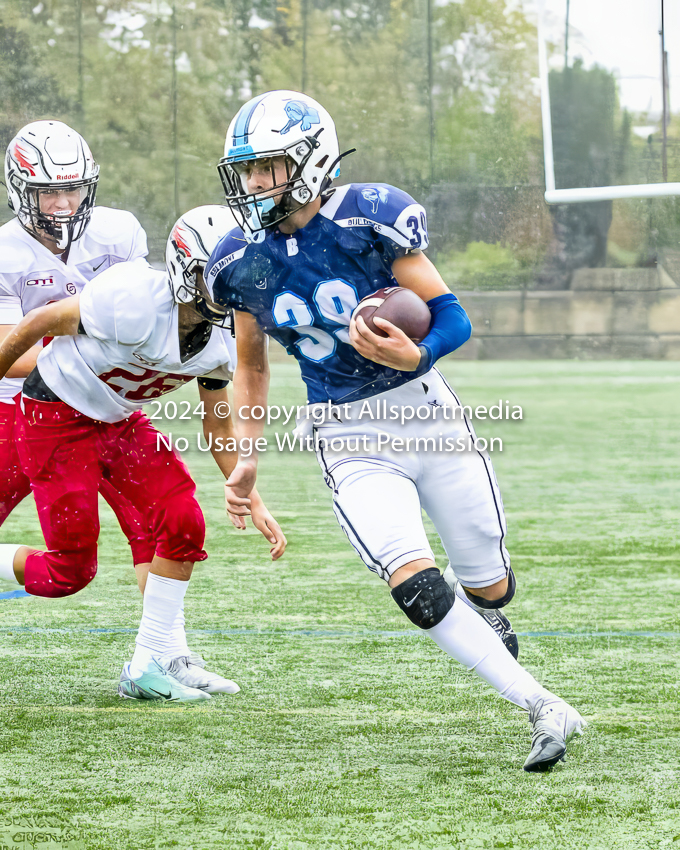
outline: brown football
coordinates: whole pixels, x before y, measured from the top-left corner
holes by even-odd
[[[418,343],[427,335],[431,321],[430,310],[424,301],[412,291],[402,287],[397,286],[380,289],[360,301],[353,313],[353,317],[362,316],[369,329],[378,335],[384,337],[389,336],[373,323],[373,318],[378,317],[389,321],[404,332],[409,338]]]

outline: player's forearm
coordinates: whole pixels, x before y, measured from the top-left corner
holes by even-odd
[[[258,407],[266,408],[269,385],[269,370],[266,339],[264,334],[251,314],[236,310],[234,314],[234,325],[237,343],[238,361],[234,377],[234,423],[238,438],[240,450],[239,462],[235,471],[235,480],[242,483],[233,485],[237,490],[247,486],[246,492],[250,492],[255,481],[258,455],[255,449],[256,441],[263,436],[264,418],[257,415],[261,412],[254,409]]]
[[[36,365],[37,359],[39,354],[42,350],[43,346],[39,344],[32,347],[28,352],[17,359],[7,372],[6,377],[11,378],[25,378],[32,372]]]
[[[77,333],[80,317],[78,295],[53,304],[49,304],[31,311],[10,331],[0,345],[0,377],[4,377],[13,365],[45,336],[73,335]]]
[[[218,420],[211,422],[206,419],[203,424],[203,431],[205,440],[210,446],[211,453],[218,467],[226,479],[232,472],[238,460],[238,450],[225,447],[235,445],[234,441],[236,436],[230,419],[223,421]]]
[[[264,419],[256,408],[266,408],[269,385],[269,368],[253,369],[242,367],[238,364],[234,378],[234,404],[235,426],[239,441],[244,439],[254,441],[262,436],[264,428]]]
[[[228,395],[226,387],[216,390],[207,389],[199,380],[199,397],[203,406],[203,415],[202,424],[204,438],[218,467],[227,479],[238,461],[238,453],[235,447],[235,432],[231,415]]]
[[[11,378],[26,378],[35,367],[38,355],[42,349],[42,345],[39,344],[30,349],[27,353],[23,355],[8,369],[6,377]],[[14,330],[15,324],[9,324],[7,325],[0,325],[0,343]]]
[[[10,331],[0,345],[0,377],[6,376],[12,367],[18,367],[19,361],[46,335],[49,327],[49,316],[45,316],[45,308],[40,308],[30,312]]]

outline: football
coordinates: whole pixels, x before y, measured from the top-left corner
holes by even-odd
[[[398,286],[380,289],[360,301],[353,313],[354,318],[361,316],[366,323],[369,329],[379,336],[385,337],[389,336],[384,331],[374,324],[373,319],[377,317],[387,320],[399,328],[411,339],[418,344],[428,333],[431,321],[430,311],[425,302],[411,290]]]

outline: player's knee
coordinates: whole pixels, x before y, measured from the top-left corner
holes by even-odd
[[[95,577],[97,570],[97,547],[89,547],[70,552],[53,552],[39,553],[44,556],[50,579],[50,596],[54,598],[61,598],[76,594],[87,586]]]
[[[488,609],[496,609],[504,607],[511,601],[515,594],[516,588],[516,582],[512,568],[510,567],[508,572],[507,581],[507,588],[504,593],[497,598],[486,598],[473,593],[468,588],[463,588],[467,596],[475,605],[481,608]]]
[[[170,560],[183,561],[191,561],[202,560],[205,556],[202,549],[205,538],[205,523],[202,511],[193,495],[186,494],[178,498],[174,498],[166,505],[160,522],[157,526],[158,532],[156,552],[162,557]]]
[[[428,568],[412,576],[391,591],[392,597],[400,608],[413,623],[420,628],[425,629],[432,628],[440,623],[453,606],[455,599],[455,595],[437,568]]]
[[[67,583],[61,583],[55,586],[53,598],[63,598],[77,593],[84,589],[93,579],[94,575],[85,577],[80,575]]]

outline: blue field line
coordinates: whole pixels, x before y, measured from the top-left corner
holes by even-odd
[[[0,593],[0,599],[10,599],[26,597],[32,596],[24,590],[20,588],[11,591]]]
[[[230,629],[186,629],[187,634],[195,635],[236,636],[310,637],[369,638],[375,637],[388,638],[410,638],[424,636],[421,630],[372,630],[350,631],[322,629],[272,629],[232,628]],[[614,631],[581,631],[552,630],[548,631],[535,631],[517,632],[518,637],[556,637],[577,639],[584,638],[620,638],[639,637],[676,639],[680,637],[680,632],[663,632],[630,630]],[[0,626],[0,633],[25,634],[137,634],[137,628],[119,627],[49,627],[27,626]]]

